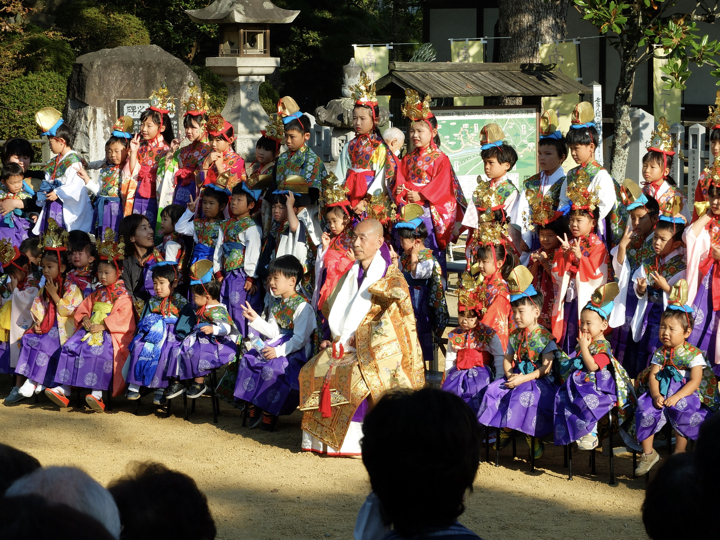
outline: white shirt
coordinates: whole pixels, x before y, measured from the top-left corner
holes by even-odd
[[[315,312],[307,302],[303,302],[296,309],[293,315],[293,335],[287,342],[273,347],[278,357],[282,356],[286,356],[305,347],[306,357],[309,359],[312,352],[312,345],[310,338],[316,326]],[[271,311],[269,311],[267,321],[259,317],[248,324],[257,331],[270,340],[273,340],[281,336],[280,328]]]

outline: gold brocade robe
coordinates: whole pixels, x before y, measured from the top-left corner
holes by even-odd
[[[425,385],[423,357],[417,339],[416,322],[407,284],[401,272],[394,266],[389,266],[384,277],[369,287],[372,298],[372,306],[355,333],[356,352],[347,352],[341,360],[332,359],[332,347],[327,348],[309,361],[300,371],[300,408],[305,411],[302,423],[302,429],[337,451],[341,448],[353,417],[363,400],[369,397],[375,403],[385,391],[398,387],[420,389]],[[329,370],[335,370],[331,373],[329,386],[332,391],[332,417],[323,418],[319,410],[319,396]],[[334,300],[334,294],[327,301],[323,311],[330,309]],[[344,284],[347,273],[337,286],[338,291]]]

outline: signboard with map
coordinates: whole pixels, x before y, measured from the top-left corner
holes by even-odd
[[[480,132],[485,123],[498,123],[506,137],[504,141],[514,147],[518,154],[518,162],[508,175],[513,180],[518,180],[521,188],[525,180],[538,172],[537,161],[537,151],[539,112],[537,108],[531,106],[500,108],[438,108],[433,110],[438,122],[438,131],[441,141],[441,150],[447,154],[460,182],[465,196],[469,200],[476,188],[478,175],[484,176],[483,163],[480,152]]]

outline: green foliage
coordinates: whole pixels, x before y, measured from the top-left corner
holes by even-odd
[[[91,0],[69,2],[58,16],[56,22],[66,36],[72,40],[72,47],[76,54],[80,55],[102,49],[123,46],[150,45],[150,34],[144,22],[134,15],[122,11],[110,6],[101,5]]]
[[[56,72],[67,78],[70,75],[75,58],[73,51],[67,40],[56,37],[49,37],[37,29],[34,34],[29,35],[24,47],[19,52],[18,65],[29,72],[48,71]]]
[[[199,77],[202,90],[207,93],[210,99],[210,109],[222,110],[226,103],[228,94],[227,87],[222,81],[218,75],[214,73],[208,68],[204,66],[191,66],[191,68]]]
[[[65,105],[67,81],[63,75],[55,72],[34,72],[8,81],[0,94],[0,139],[6,139],[12,137],[24,137],[30,139],[38,138],[38,134],[34,119],[34,115],[40,108],[50,106],[62,111]]]
[[[435,61],[437,54],[432,44],[433,43],[425,43],[417,49],[411,58],[409,62],[431,62]]]
[[[259,88],[259,100],[263,108],[268,115],[275,113],[277,113],[277,104],[280,99],[280,96],[276,89],[272,85],[272,84],[266,81],[262,83]]]

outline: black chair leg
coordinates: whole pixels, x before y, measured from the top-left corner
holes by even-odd
[[[500,442],[500,436],[501,428],[497,428],[496,433],[496,457],[495,466],[499,468],[499,462]]]
[[[188,402],[186,393],[184,391],[183,395],[184,409],[184,420],[186,421],[190,420],[189,419]]]
[[[172,400],[167,400],[166,417],[167,418],[169,418],[171,416],[171,412]]]
[[[572,480],[573,479],[572,474],[572,443],[571,443],[567,445],[566,446],[566,452],[568,461],[568,480]]]
[[[590,457],[591,473],[592,475],[596,475],[596,453],[594,448],[591,452]]]
[[[489,462],[490,442],[489,443],[490,435],[490,431],[489,427],[485,426],[485,462]]]
[[[218,414],[219,404],[216,400],[215,388],[216,386],[216,370],[213,370],[211,376],[211,380],[210,395],[212,403],[213,415],[213,423],[218,424]]]
[[[534,447],[535,437],[531,435],[530,442],[530,471],[533,472],[535,471],[535,456]]]
[[[142,399],[142,395],[141,397],[136,400],[135,399],[134,408],[134,413],[133,411],[134,416],[137,416],[138,414],[140,400]]]
[[[512,452],[513,458],[514,460],[517,456],[516,439],[513,433],[512,444]]]
[[[610,476],[609,485],[615,485],[614,460],[613,435],[612,424],[612,411],[610,411],[608,416],[609,424],[608,442],[609,450],[609,462]]]
[[[635,471],[637,467],[637,453],[634,449],[632,452],[632,460],[633,474],[633,478],[637,478]]]

